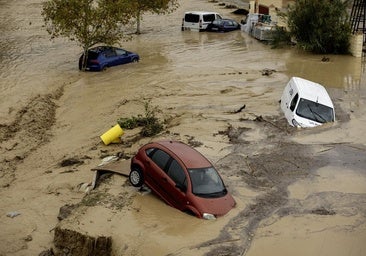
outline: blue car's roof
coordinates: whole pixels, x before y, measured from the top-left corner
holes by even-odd
[[[89,51],[100,52],[102,52],[109,49],[117,49],[116,47],[108,46],[98,46],[96,47],[90,48]]]

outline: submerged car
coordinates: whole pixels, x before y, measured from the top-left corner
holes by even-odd
[[[207,31],[216,32],[226,32],[236,30],[240,30],[241,27],[239,23],[238,24],[235,20],[229,19],[217,19],[208,24],[206,29]]]
[[[87,56],[86,70],[93,71],[99,71],[104,70],[109,67],[120,65],[133,62],[138,62],[140,58],[138,54],[128,51],[124,49],[115,47],[107,46],[97,46],[99,47],[89,48]],[[79,59],[79,69],[82,70],[83,63],[84,59],[84,54],[82,54]]]
[[[292,77],[284,89],[281,99],[281,108],[289,124],[296,127],[314,127],[326,123],[335,121],[335,113],[332,101],[325,88],[320,84],[298,77]]]
[[[214,219],[227,213],[237,204],[228,191],[221,177],[209,160],[193,148],[179,141],[164,140],[146,144],[140,148],[135,156],[131,159],[131,170],[129,175],[129,179],[132,185],[136,187],[140,187],[145,184],[169,205],[189,214],[205,219]]]

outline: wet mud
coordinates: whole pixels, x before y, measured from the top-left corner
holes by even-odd
[[[0,125],[0,161],[2,164],[0,170],[0,186],[5,187],[9,186],[14,181],[15,177],[16,166],[34,150],[43,144],[49,142],[52,136],[49,131],[51,127],[55,124],[56,112],[57,105],[56,102],[62,95],[62,87],[53,94],[39,95],[31,99],[27,104],[16,113],[14,122]]]
[[[366,148],[364,145],[332,144],[320,145],[327,148],[319,152],[319,145],[304,145],[287,141],[288,131],[279,136],[278,129],[271,125],[271,129],[265,128],[268,135],[268,142],[275,148],[269,152],[253,155],[246,150],[244,152],[236,147],[233,153],[222,159],[217,164],[221,170],[226,170],[229,175],[240,177],[240,180],[253,189],[261,191],[259,195],[224,227],[217,238],[204,243],[199,247],[210,247],[210,251],[204,255],[244,255],[249,251],[251,244],[260,225],[267,226],[263,222],[276,221],[287,216],[299,216],[316,215],[361,216],[361,219],[365,218],[365,194],[349,194],[335,190],[310,193],[306,198],[293,198],[289,188],[299,181],[306,180],[314,180],[319,175],[316,170],[331,165],[335,158],[344,166],[346,162],[349,168],[353,168],[359,171],[361,175],[365,175],[365,163],[364,156]],[[363,229],[364,221],[360,220],[358,224],[347,228],[348,231],[359,228]],[[244,144],[249,150],[253,149],[250,144]],[[244,146],[240,142],[236,145]],[[234,173],[228,170],[237,170]]]
[[[360,256],[364,254],[366,234],[366,179],[365,98],[365,59],[348,56],[326,56],[330,61],[322,62],[323,57],[304,53],[294,48],[275,49],[252,38],[240,31],[221,34],[180,31],[181,18],[185,10],[203,9],[214,10],[238,20],[242,19],[229,9],[209,1],[184,1],[176,12],[165,16],[146,15],[142,24],[142,34],[122,46],[140,54],[141,62],[113,68],[101,73],[85,73],[77,71],[77,61],[80,50],[74,43],[62,40],[49,41],[39,16],[40,2],[36,0],[25,0],[19,5],[11,1],[1,1],[1,50],[7,54],[1,54],[0,113],[0,210],[0,255],[36,255],[56,252],[55,244],[69,254],[76,244],[64,245],[61,230],[67,230],[68,238],[78,237],[86,243],[94,243],[98,237],[108,237],[101,242],[110,249],[112,255],[313,255],[345,255]],[[109,156],[117,156],[127,167],[129,159],[143,143],[162,138],[178,139],[191,145],[208,157],[220,171],[228,188],[237,202],[237,206],[225,216],[213,222],[198,219],[180,212],[166,205],[152,193],[137,190],[130,185],[126,177],[111,174],[103,175],[95,190],[85,190],[91,183],[94,174],[91,170]],[[288,79],[295,75],[322,83],[328,90],[335,105],[336,123],[310,129],[295,129],[289,126],[280,111],[278,101]],[[126,118],[143,113],[146,100],[160,109],[159,118],[165,121],[165,131],[151,138],[140,137],[140,129],[126,130],[120,144],[103,145],[98,137],[115,124],[119,118]],[[11,212],[20,213],[15,218],[6,217]]]

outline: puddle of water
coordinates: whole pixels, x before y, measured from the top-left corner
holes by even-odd
[[[119,241],[113,244],[113,252],[117,255],[166,255],[170,253],[178,253],[183,250],[185,255],[197,255],[195,250],[191,248],[213,237],[218,236],[222,227],[234,216],[238,213],[239,209],[235,209],[228,214],[214,221],[206,221],[186,214],[178,210],[167,205],[153,194],[148,193],[146,194],[139,194],[133,199],[133,203],[127,210],[117,211],[111,214],[111,211],[103,207],[93,207],[88,209],[83,215],[78,217],[79,226],[82,231],[84,225],[88,225],[88,233],[92,235],[111,235],[114,241]],[[100,220],[100,216],[103,216],[103,220]],[[243,204],[238,207],[243,207]]]
[[[287,74],[290,76],[298,76],[321,84],[328,88],[337,88],[344,89],[359,88],[361,84],[362,64],[362,59],[347,55],[315,55],[295,50],[291,52],[289,57],[286,61]],[[323,62],[322,59],[324,57],[329,58],[329,61]]]

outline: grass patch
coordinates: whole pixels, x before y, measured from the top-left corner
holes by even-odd
[[[117,121],[121,128],[126,129],[133,129],[138,127],[142,127],[140,134],[143,137],[150,137],[155,135],[163,131],[164,127],[164,122],[159,119],[157,115],[162,112],[157,106],[152,106],[150,101],[143,102],[144,106],[144,114],[140,114],[136,116],[133,116],[129,118],[119,118]]]

